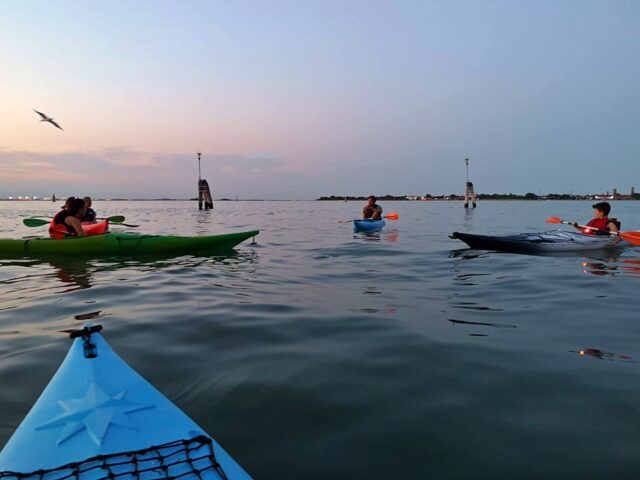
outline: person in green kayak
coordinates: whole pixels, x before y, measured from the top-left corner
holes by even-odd
[[[608,216],[611,210],[611,205],[607,202],[600,202],[593,205],[594,213],[594,218],[587,223],[586,227],[580,227],[577,222],[571,222],[571,225],[582,233],[589,235],[609,235],[617,233],[621,225],[619,221],[615,218],[609,218]],[[611,244],[616,244],[620,242],[621,238],[617,234]]]
[[[380,220],[382,217],[383,208],[376,204],[376,200],[377,200],[375,196],[369,196],[367,200],[367,205],[363,209],[363,219],[366,220],[368,219],[373,220]]]
[[[85,196],[83,199],[85,203],[86,212],[82,218],[81,221],[86,222],[95,222],[96,220],[96,212],[91,208],[92,204],[92,200],[90,196]]]
[[[71,236],[84,236],[86,235],[82,227],[81,220],[82,216],[86,213],[84,200],[73,197],[69,197],[66,202],[64,207],[55,215],[50,224],[49,233],[52,238],[61,239]]]

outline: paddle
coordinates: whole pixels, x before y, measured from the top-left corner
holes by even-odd
[[[576,225],[580,228],[585,228],[595,230],[607,231],[611,235],[618,235],[624,240],[634,245],[640,245],[640,232],[636,232],[632,231],[628,232],[609,232],[606,230],[588,226]],[[546,223],[559,224],[563,224],[574,225],[570,222],[564,221],[558,217],[550,217],[545,220]]]
[[[23,220],[23,224],[28,227],[36,227],[50,224],[51,220],[49,219],[28,218]],[[129,227],[133,227],[134,228],[139,226],[137,225],[129,225],[124,223],[125,217],[121,215],[116,215],[104,219],[108,220],[112,224],[117,224]]]
[[[388,214],[383,216],[382,218],[394,221],[399,219],[400,218],[399,214],[395,212],[392,212]],[[355,221],[353,219],[351,220],[341,220],[337,222],[339,223],[347,223]],[[359,220],[361,219],[357,219],[355,220]]]

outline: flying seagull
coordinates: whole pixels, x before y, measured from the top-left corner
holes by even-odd
[[[50,123],[61,130],[64,130],[52,119],[54,118],[49,117],[43,113],[40,112],[34,109],[33,109],[39,116],[40,114],[41,120],[39,121],[45,121]]]

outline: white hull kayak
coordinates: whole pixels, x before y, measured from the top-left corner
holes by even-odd
[[[545,231],[547,232],[529,233],[505,236],[488,236],[454,232],[451,237],[465,242],[473,249],[505,251],[515,253],[543,253],[566,252],[576,252],[611,248],[615,239],[605,235],[586,235],[576,232],[557,230]]]

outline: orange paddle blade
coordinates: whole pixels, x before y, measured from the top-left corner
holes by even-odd
[[[398,220],[400,217],[398,213],[394,212],[393,212],[384,216],[385,219],[394,220]]]
[[[640,232],[622,232],[618,234],[622,239],[634,245],[640,245]]]
[[[550,217],[545,220],[546,223],[561,224],[562,222],[562,220],[558,217]]]

